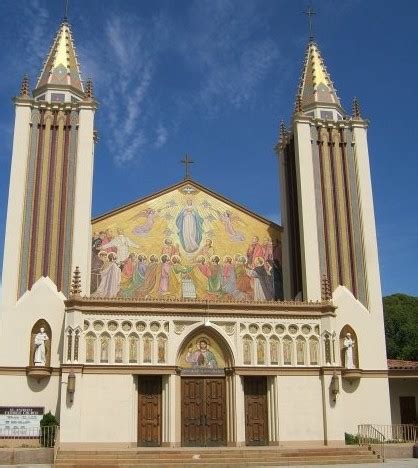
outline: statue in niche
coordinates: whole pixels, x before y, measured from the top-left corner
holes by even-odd
[[[248,337],[245,337],[243,341],[243,350],[244,364],[251,364],[252,362],[252,339]]]
[[[257,364],[265,364],[265,341],[263,338],[259,338],[257,341]]]
[[[270,360],[271,364],[278,364],[278,343],[277,339],[271,339],[270,342]]]
[[[292,365],[292,341],[289,339],[284,339],[283,342],[283,356],[284,364],[290,365],[291,363]]]
[[[345,367],[349,369],[354,369],[355,367],[353,356],[353,349],[355,345],[355,341],[351,338],[351,334],[347,333],[343,343],[344,344],[345,356]]]
[[[47,361],[46,353],[46,349],[45,342],[50,339],[45,332],[45,328],[41,327],[39,333],[36,334],[34,340],[35,349],[34,354],[34,366],[45,366]]]

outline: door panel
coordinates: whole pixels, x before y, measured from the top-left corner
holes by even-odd
[[[183,446],[220,446],[225,445],[226,433],[225,415],[226,411],[225,402],[225,380],[220,378],[182,378],[182,442]]]
[[[204,406],[204,379],[182,379],[182,438],[184,446],[202,446],[204,442],[203,424]]]
[[[267,397],[267,381],[265,377],[246,377],[244,381],[245,407],[246,427],[246,445],[268,445],[268,420]]]
[[[206,446],[220,446],[225,445],[225,434],[226,430],[225,417],[226,412],[225,403],[225,379],[205,379],[205,385],[206,415],[205,419],[206,425]]]
[[[416,410],[416,402],[414,396],[404,396],[399,398],[400,402],[401,424],[415,424],[417,415]]]
[[[139,393],[138,410],[138,446],[161,446],[161,392],[162,388],[161,381],[161,376],[145,376],[143,377],[139,377],[138,384]]]

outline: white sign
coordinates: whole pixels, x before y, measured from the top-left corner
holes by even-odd
[[[0,407],[0,437],[39,437],[40,421],[42,419],[44,412],[44,407]]]

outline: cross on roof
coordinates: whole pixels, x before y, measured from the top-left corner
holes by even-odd
[[[184,159],[181,160],[181,163],[183,163],[185,167],[185,174],[184,178],[185,180],[190,178],[189,169],[189,164],[195,163],[194,162],[194,161],[188,158],[190,157],[186,154],[184,158]]]
[[[316,13],[313,9],[312,5],[310,4],[306,11],[303,13],[308,17],[309,31],[309,40],[312,41],[313,39],[313,16],[317,14]]]

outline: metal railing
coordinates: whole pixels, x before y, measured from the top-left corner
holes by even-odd
[[[359,445],[364,445],[378,452],[382,459],[384,460],[385,456],[385,445],[389,444],[416,443],[417,439],[418,426],[413,424],[378,425],[372,424],[364,424],[358,426],[358,433]]]
[[[35,448],[42,447],[51,448],[55,446],[59,432],[59,426],[55,425],[47,426],[27,428],[0,428],[0,446],[17,447],[31,447]]]

